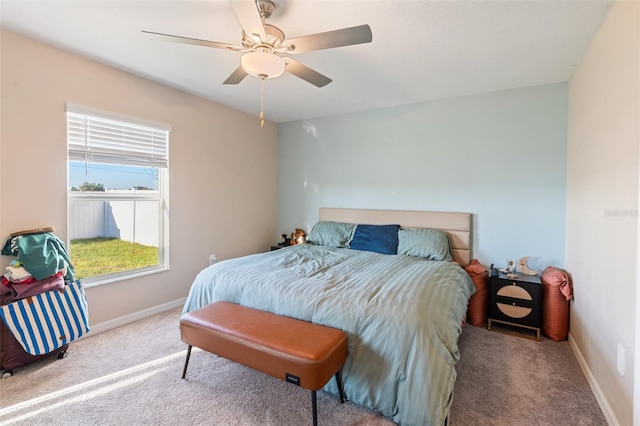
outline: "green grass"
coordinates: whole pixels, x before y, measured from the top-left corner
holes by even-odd
[[[93,238],[91,239],[76,239],[71,241],[70,248],[70,258],[75,271],[76,279],[85,278],[152,266],[158,264],[158,248],[129,242],[114,238]]]

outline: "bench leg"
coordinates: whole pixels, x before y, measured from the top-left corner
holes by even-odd
[[[316,391],[312,389],[311,393],[312,407],[312,412],[313,426],[317,426],[317,398]]]
[[[188,345],[188,348],[185,362],[183,372],[182,379],[184,379],[185,378],[189,360],[192,347],[192,345]]]
[[[317,391],[311,391],[312,409],[313,426],[317,426]],[[342,380],[340,370],[337,371],[335,375],[336,380],[339,392],[340,400],[341,403],[344,403],[346,399],[345,397]]]
[[[341,403],[344,403],[346,399],[343,386],[340,370],[337,371],[335,375],[336,380],[339,392],[340,400]]]

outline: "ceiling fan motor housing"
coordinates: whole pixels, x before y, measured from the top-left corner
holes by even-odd
[[[267,36],[267,40],[259,40],[259,38],[255,38],[249,37],[243,30],[242,35],[242,43],[243,47],[250,49],[260,47],[267,47],[272,49],[279,49],[282,45],[285,39],[285,34],[278,28],[272,25],[268,24],[264,24],[264,29]]]

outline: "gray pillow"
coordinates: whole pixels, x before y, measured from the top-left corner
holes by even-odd
[[[329,221],[320,221],[314,225],[306,240],[309,243],[317,245],[321,245],[331,247],[342,248],[347,247],[352,238],[356,225],[357,224],[352,224]]]
[[[452,261],[453,257],[449,237],[445,232],[439,230],[424,228],[416,228],[414,229],[400,229],[398,232],[398,248],[397,253],[431,260],[446,261]]]

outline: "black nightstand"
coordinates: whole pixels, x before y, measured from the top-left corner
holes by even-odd
[[[523,336],[540,340],[540,333],[542,313],[541,297],[542,289],[540,277],[518,273],[518,278],[507,278],[506,274],[500,272],[498,277],[490,277],[489,282],[489,308],[488,329]]]

